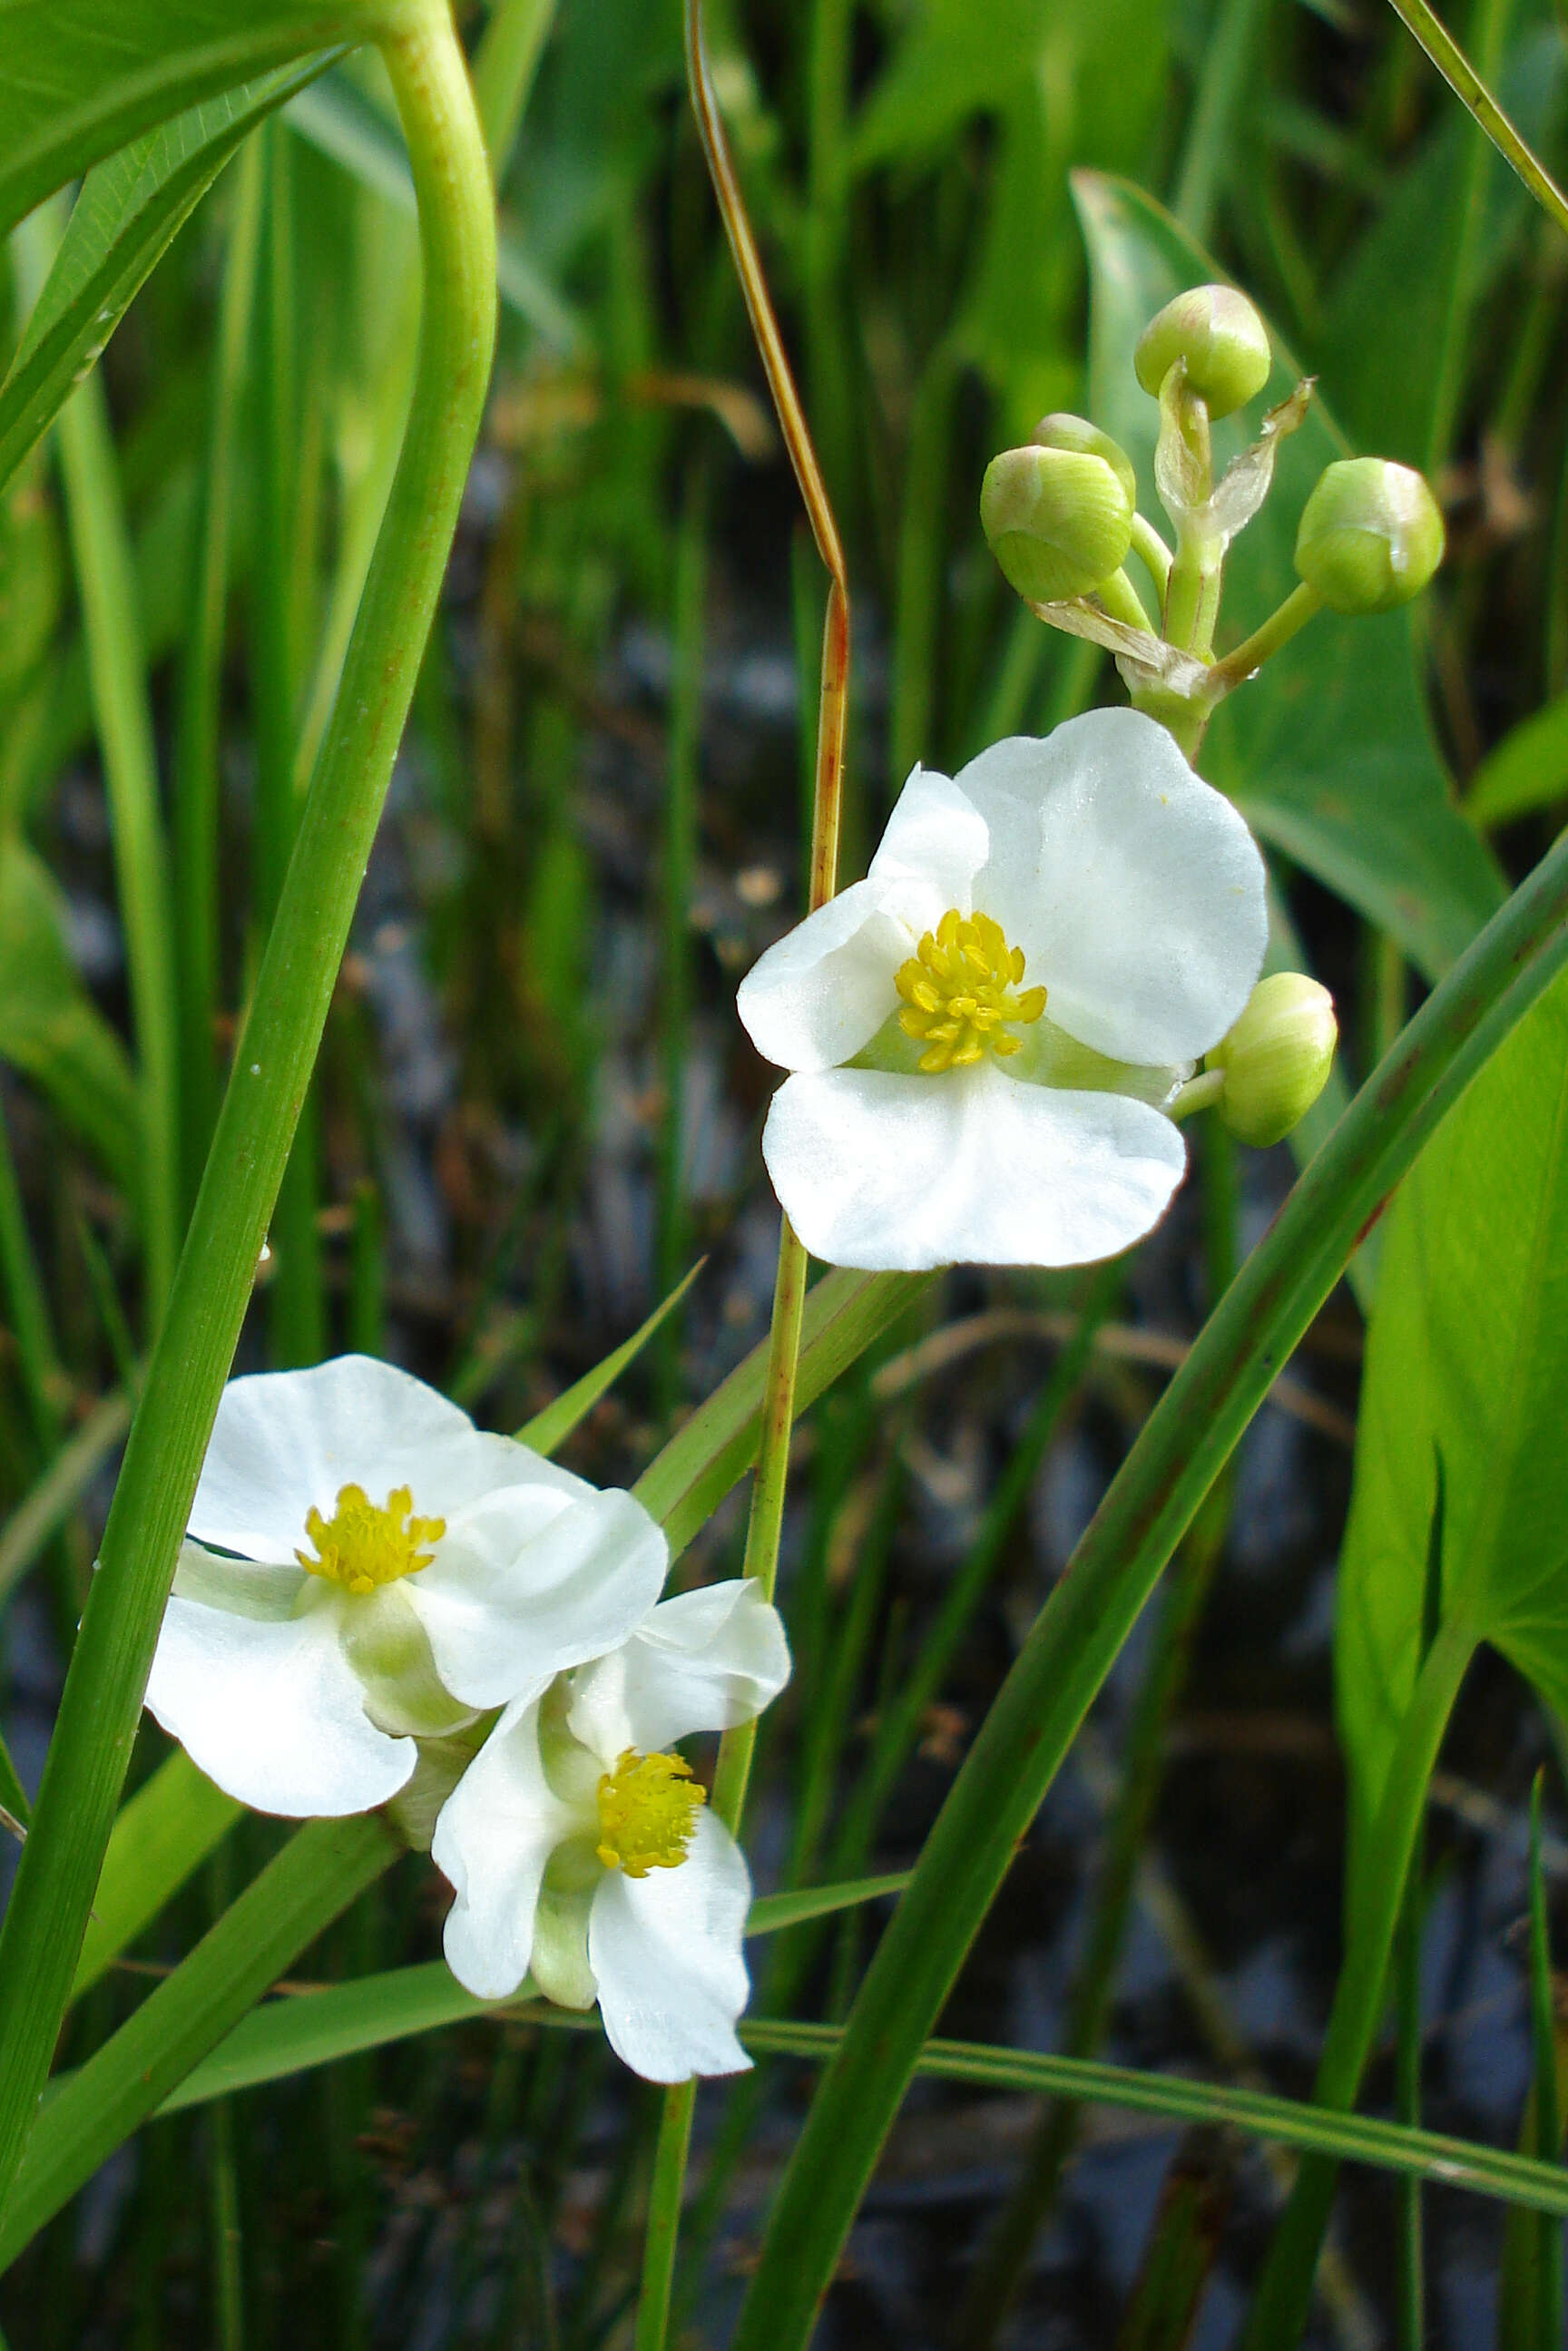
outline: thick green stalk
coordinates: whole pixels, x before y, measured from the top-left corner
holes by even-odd
[[[1321,2107],[1347,2112],[1353,2105],[1385,2005],[1389,1965],[1414,1850],[1425,1813],[1427,1784],[1461,1679],[1475,1651],[1475,1635],[1457,1618],[1439,1631],[1421,1672],[1390,1763],[1363,1882],[1364,1896],[1355,1913],[1314,2084],[1313,2103]],[[1306,2325],[1319,2252],[1338,2176],[1338,2162],[1321,2155],[1305,2158],[1272,2244],[1243,2336],[1241,2351],[1291,2351]]]
[[[228,580],[237,416],[253,308],[260,220],[262,147],[252,138],[237,161],[215,355],[188,631],[180,671],[172,838],[175,896],[181,914],[175,935],[180,1003],[183,1214],[193,1205],[219,1105],[215,1030],[219,985],[218,878],[220,697]]]
[[[417,381],[402,462],[318,774],[310,794],[141,1405],[130,1441],[60,1707],[37,1810],[0,1938],[0,2195],[14,2179],[49,2061],[124,1774],[169,1582],[324,1021],[435,603],[487,381],[496,316],[492,194],[465,72],[444,0],[434,0],[385,45],[420,195],[425,306]]]
[[[47,2106],[48,2126],[14,2185],[0,2228],[0,2268],[9,2265],[37,2231],[178,2085],[347,1906],[398,1857],[401,1845],[378,1814],[306,1823],[120,2031],[61,2086]]]
[[[1333,1288],[1361,1232],[1451,1103],[1568,959],[1568,839],[1562,841],[1441,982],[1303,1175],[1281,1215],[1230,1287],[1128,1457],[1008,1677],[956,1782],[858,1996],[844,2044],[826,2074],[784,2180],[731,2351],[791,2351],[805,2341],[914,2065],[1023,1834],[1165,1564],[1281,1366]]]

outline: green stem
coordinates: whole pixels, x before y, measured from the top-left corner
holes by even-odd
[[[419,368],[402,462],[318,774],[311,791],[138,1416],[131,1437],[61,1702],[35,1820],[0,1937],[0,2197],[14,2180],[47,2072],[125,1771],[173,1564],[330,998],[439,590],[488,377],[496,311],[492,193],[465,68],[444,0],[433,0],[384,46],[419,190],[425,301]]]
[[[1155,589],[1163,612],[1173,560],[1172,551],[1153,524],[1140,512],[1134,510],[1132,522],[1131,549],[1143,564]]]
[[[1568,200],[1486,88],[1484,82],[1425,0],[1389,0],[1393,7],[1429,59],[1529,191],[1558,226],[1568,233]]]
[[[497,0],[476,51],[473,68],[476,103],[497,186],[503,180],[527,108],[543,47],[555,19],[556,0]]]
[[[1302,581],[1275,611],[1244,642],[1211,669],[1205,690],[1209,698],[1218,699],[1249,679],[1259,667],[1294,636],[1321,608],[1322,599],[1314,589]]]
[[[1124,569],[1120,569],[1095,588],[1095,596],[1110,616],[1127,626],[1154,633],[1148,614],[1134,584]]]
[[[237,415],[254,303],[261,214],[262,147],[253,137],[238,158],[220,314],[187,636],[180,671],[172,839],[175,898],[180,910],[176,946],[180,1008],[183,1210],[187,1216],[199,1186],[219,1103],[215,1029],[219,988],[218,879],[220,695],[228,580]]]
[[[674,2265],[697,2084],[694,2078],[667,2089],[662,2109],[646,2222],[642,2284],[637,2308],[634,2351],[664,2351],[670,2311]]]
[[[379,1815],[314,1821],[303,1825],[175,1970],[86,2064],[71,2074],[49,2102],[0,2222],[0,2269],[13,2262],[36,2232],[147,2117],[348,1905],[398,1857],[401,1847]]]
[[[1433,1767],[1461,1680],[1475,1651],[1475,1635],[1457,1618],[1440,1629],[1421,1671],[1392,1756],[1362,1880],[1363,1897],[1353,1916],[1350,1946],[1341,1971],[1313,2088],[1313,2104],[1341,2112],[1352,2108],[1385,2007],[1389,1964]],[[1288,2351],[1300,2338],[1309,2314],[1313,2276],[1338,2176],[1337,2161],[1313,2155],[1304,2159],[1270,2252],[1242,2340],[1241,2351]]]
[[[1285,1207],[1218,1306],[1188,1358],[1155,1409],[1021,1651],[970,1750],[862,1986],[843,2046],[826,2074],[782,2184],[731,2351],[791,2351],[805,2340],[913,2068],[1017,1847],[1169,1556],[1281,1368],[1329,1294],[1364,1226],[1458,1094],[1568,959],[1568,837],[1563,838],[1446,976],[1301,1178]]]

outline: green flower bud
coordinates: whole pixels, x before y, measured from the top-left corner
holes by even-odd
[[[1281,972],[1260,981],[1239,1021],[1206,1059],[1205,1069],[1223,1071],[1225,1081],[1218,1106],[1223,1123],[1240,1141],[1259,1146],[1278,1142],[1290,1133],[1321,1094],[1332,1067],[1338,1029],[1330,991],[1305,975]]]
[[[1109,456],[1092,450],[1034,444],[1002,453],[988,465],[982,485],[979,513],[987,538],[1009,583],[1029,601],[1042,602],[1082,595],[1098,587],[1121,568],[1130,547],[1134,500],[1132,491]]]
[[[1156,399],[1168,370],[1179,357],[1185,361],[1186,386],[1205,402],[1211,418],[1219,419],[1243,405],[1263,389],[1271,370],[1271,355],[1266,329],[1255,307],[1235,288],[1213,285],[1190,289],[1171,300],[1145,329],[1134,350],[1134,370],[1141,387]]]
[[[1043,448],[1097,456],[1112,466],[1125,491],[1129,506],[1136,505],[1137,486],[1134,467],[1124,450],[1111,436],[1088,421],[1069,413],[1053,413],[1040,419],[1031,436],[1034,444]]]
[[[1372,614],[1388,611],[1416,596],[1432,578],[1445,552],[1444,525],[1436,501],[1422,474],[1388,460],[1361,458],[1330,464],[1313,488],[1301,517],[1295,552],[1296,570],[1331,609],[1344,614]]]

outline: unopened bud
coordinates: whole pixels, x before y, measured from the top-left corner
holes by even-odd
[[[999,454],[986,469],[980,497],[980,518],[989,545],[1009,583],[1029,601],[1042,602],[1082,595],[1100,586],[1121,568],[1130,547],[1134,489],[1107,453],[1082,447],[1035,444]],[[1051,418],[1048,426],[1080,421]]]
[[[1270,348],[1262,319],[1252,304],[1234,287],[1212,285],[1190,289],[1170,301],[1145,328],[1134,350],[1134,371],[1142,389],[1156,398],[1170,368],[1179,357],[1185,363],[1187,388],[1204,400],[1211,418],[1222,418],[1255,397],[1266,385],[1271,368]]]
[[[1125,492],[1130,506],[1134,505],[1138,490],[1134,465],[1119,444],[1113,437],[1087,420],[1067,412],[1060,412],[1042,416],[1030,437],[1034,446],[1101,457],[1113,469]]]
[[[1223,1124],[1240,1140],[1259,1147],[1280,1141],[1290,1133],[1316,1101],[1328,1079],[1337,1040],[1337,1027],[1331,993],[1306,975],[1281,972],[1260,981],[1238,1022],[1206,1059],[1205,1069],[1223,1071],[1225,1081],[1218,1106]]]
[[[1385,459],[1360,458],[1332,463],[1316,484],[1301,516],[1295,554],[1296,570],[1332,610],[1347,614],[1373,614],[1388,611],[1416,596],[1429,581],[1442,559],[1445,544],[1444,523],[1433,495],[1421,473]]]

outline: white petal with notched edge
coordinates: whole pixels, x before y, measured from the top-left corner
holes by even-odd
[[[385,1802],[405,1784],[416,1763],[415,1742],[381,1732],[364,1713],[364,1691],[340,1648],[335,1595],[324,1593],[321,1604],[281,1621],[191,1602],[174,1594],[168,1603],[145,1700],[164,1730],[179,1740],[201,1770],[225,1792],[257,1810],[294,1816],[336,1816],[367,1810]],[[208,1562],[203,1574],[224,1563]]]
[[[456,1891],[444,1930],[444,1955],[455,1978],[477,1997],[501,1999],[515,1991],[528,1972],[540,1885],[551,1851],[583,1826],[577,1813],[553,1794],[545,1777],[538,1745],[538,1705],[535,1702],[508,1708],[437,1817],[431,1856]]]
[[[568,1728],[610,1768],[625,1748],[661,1752],[691,1733],[727,1729],[758,1714],[789,1679],[789,1657],[781,1618],[753,1581],[733,1579],[681,1594],[659,1604],[623,1646],[574,1675]]]
[[[1217,1043],[1243,1010],[1261,967],[1267,935],[1264,867],[1247,824],[1229,801],[1194,774],[1165,727],[1132,710],[1101,710],[1067,723],[1044,740],[1014,737],[993,746],[961,771],[958,782],[988,821],[993,853],[976,883],[976,900],[1026,952],[1028,981],[1046,984],[1051,1020],[1099,1051],[1122,1061],[1161,1064],[1193,1060]]]
[[[749,1992],[742,1944],[751,1890],[745,1860],[727,1829],[706,1811],[698,1815],[687,1858],[679,1867],[632,1879],[611,1871],[594,1894],[589,1929],[589,1959],[599,1988],[599,2002],[608,2038],[623,2062],[646,2079],[666,2083],[744,2070],[751,2064],[734,2031]]]
[[[922,1270],[954,1263],[1067,1265],[1113,1256],[1149,1230],[1163,1213],[1185,1171],[1186,1150],[1176,1128],[1156,1110],[1127,1096],[1075,1092],[1017,1083],[989,1061],[936,1080],[847,1069],[792,1076],[774,1098],[763,1136],[764,1156],[779,1196],[807,1250],[831,1263],[869,1270]]]

